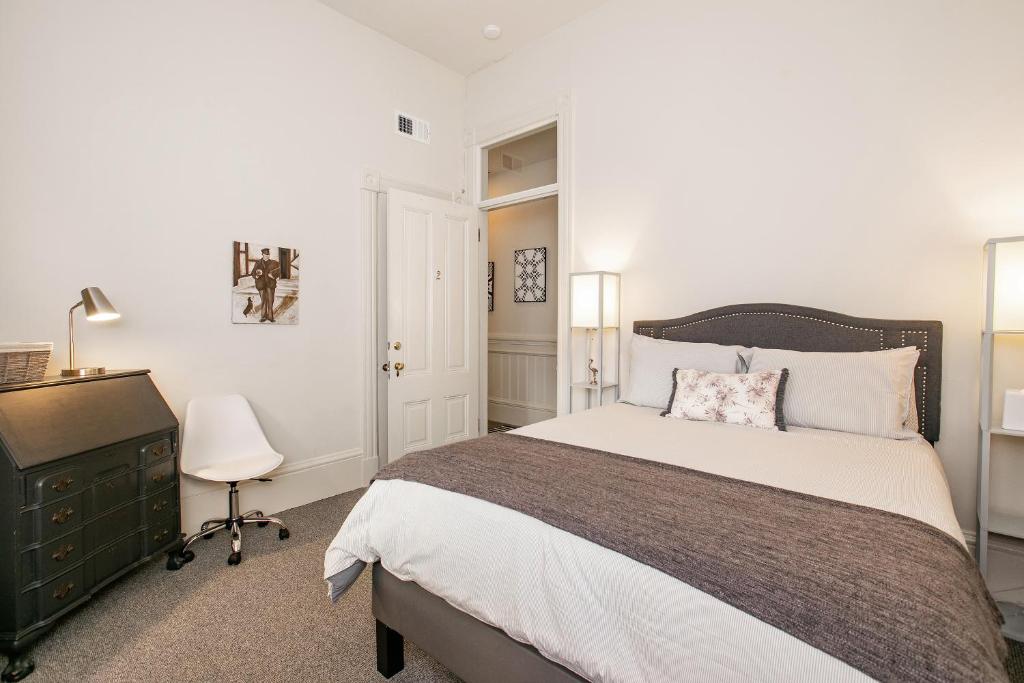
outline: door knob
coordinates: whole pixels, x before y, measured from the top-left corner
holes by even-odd
[[[397,362],[394,364],[394,368],[396,372],[396,377],[400,375],[401,369],[402,371],[405,367],[403,362]]]

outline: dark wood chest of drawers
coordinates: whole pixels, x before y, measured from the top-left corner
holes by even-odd
[[[15,659],[62,617],[122,575],[179,542],[178,423],[145,371],[126,371],[89,379],[55,380],[0,389],[0,650]]]

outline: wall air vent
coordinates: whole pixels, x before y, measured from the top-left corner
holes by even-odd
[[[423,120],[401,112],[395,111],[395,124],[394,129],[396,134],[427,144],[430,142],[430,124]]]
[[[502,169],[508,171],[518,173],[522,172],[524,164],[523,159],[504,152],[502,152],[501,159]]]

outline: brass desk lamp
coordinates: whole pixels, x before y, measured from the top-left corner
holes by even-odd
[[[69,362],[69,368],[61,370],[61,375],[66,377],[99,375],[105,373],[105,367],[87,367],[79,368],[75,366],[74,349],[74,320],[73,315],[76,308],[84,306],[87,320],[92,321],[107,321],[116,319],[121,316],[100,289],[96,287],[87,287],[81,291],[82,299],[70,308],[68,316]]]

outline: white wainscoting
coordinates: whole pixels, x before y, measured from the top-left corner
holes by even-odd
[[[490,334],[488,340],[488,420],[520,426],[555,417],[557,389],[556,360],[557,348],[555,335],[528,335]]]

